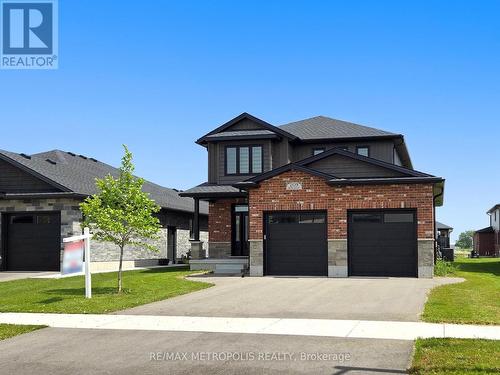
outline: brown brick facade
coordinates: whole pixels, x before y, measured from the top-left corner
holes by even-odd
[[[496,234],[496,240],[495,251],[495,255],[496,257],[500,257],[500,231],[497,231]]]
[[[233,204],[242,203],[245,201],[240,198],[235,198],[233,199],[224,199],[218,200],[209,204],[209,217],[208,221],[209,237],[209,241],[214,242],[231,242],[231,212]]]
[[[249,235],[250,239],[259,240],[263,238],[263,212],[267,211],[290,210],[327,210],[328,222],[328,239],[347,239],[347,209],[417,208],[418,230],[418,239],[433,239],[433,184],[356,185],[348,186],[330,186],[321,178],[298,171],[290,171],[261,182],[259,187],[249,191],[249,203],[250,225]],[[286,182],[302,182],[302,190],[286,190]]]
[[[495,232],[481,232],[479,233],[475,233],[474,236],[473,246],[475,251],[477,251],[480,256],[493,256],[495,253]]]

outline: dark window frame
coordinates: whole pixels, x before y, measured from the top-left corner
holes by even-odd
[[[315,156],[326,151],[326,148],[324,147],[313,147],[312,150],[312,156]],[[316,151],[321,151],[317,153],[316,152]]]
[[[249,207],[248,203],[236,203],[231,205],[231,256],[242,256],[235,254],[236,247],[235,249],[236,237],[236,230],[240,230],[236,228],[236,217],[238,214],[242,214],[242,218],[246,213],[247,219],[247,223],[248,227],[246,228],[247,236],[249,238],[250,230],[250,224]],[[247,210],[245,211],[237,211],[236,208],[240,206],[242,207],[246,206]],[[247,249],[245,250],[249,252],[249,243],[246,244]],[[241,237],[238,242],[243,242]],[[243,226],[243,223],[240,222],[239,225]],[[242,255],[245,256],[250,256],[248,255]],[[240,231],[240,236],[242,234]],[[247,241],[248,242],[248,238]]]
[[[239,145],[226,145],[224,148],[224,176],[246,176],[259,174],[264,172],[264,144],[241,144]],[[240,148],[248,148],[249,152],[249,158],[248,173],[240,173]],[[227,152],[229,148],[236,148],[236,173],[228,173]],[[261,172],[253,172],[253,148],[258,147],[261,149]]]
[[[359,145],[361,146],[356,146],[356,154],[361,156],[370,157],[370,146],[366,145]],[[363,155],[359,153],[359,149],[367,149],[367,155]]]

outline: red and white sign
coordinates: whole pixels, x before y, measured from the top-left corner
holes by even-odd
[[[84,250],[85,244],[83,239],[79,241],[65,243],[63,256],[62,273],[64,275],[83,272],[83,260]]]

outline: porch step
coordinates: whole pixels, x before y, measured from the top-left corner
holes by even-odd
[[[239,275],[248,265],[248,257],[233,257],[229,258],[214,258],[194,259],[190,260],[190,270],[205,270],[212,271],[217,274],[227,274],[225,275],[234,274]]]
[[[216,274],[241,274],[244,268],[244,264],[238,263],[231,264],[223,263],[217,263],[214,272]]]

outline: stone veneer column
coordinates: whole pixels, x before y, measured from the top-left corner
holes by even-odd
[[[249,241],[250,269],[250,276],[263,276],[263,240],[257,239],[259,240],[251,239]]]
[[[206,252],[204,248],[203,247],[203,241],[199,241],[191,240],[191,259],[205,259],[206,257]]]
[[[328,242],[328,277],[348,277],[347,252],[347,239],[329,239]]]
[[[434,239],[418,239],[418,278],[432,278],[434,270]]]

